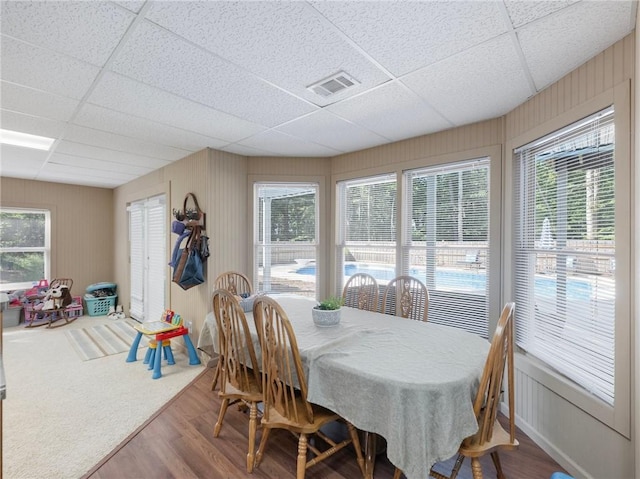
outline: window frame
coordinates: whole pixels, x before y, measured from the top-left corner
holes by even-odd
[[[345,266],[344,261],[345,251],[349,246],[346,237],[346,229],[342,221],[347,214],[347,206],[343,201],[348,187],[364,186],[374,184],[395,183],[396,192],[395,227],[395,239],[393,240],[394,258],[394,271],[398,271],[398,258],[401,233],[399,227],[400,221],[398,217],[399,213],[398,203],[401,195],[398,190],[400,182],[396,173],[386,173],[347,179],[343,180],[337,181],[335,187],[336,208],[335,223],[336,232],[335,251],[336,258],[335,267],[335,279],[337,287],[337,294],[342,294],[342,289],[345,284],[344,275],[343,271]],[[380,299],[377,303],[381,304]],[[399,275],[394,273],[395,276]]]
[[[481,318],[477,316],[478,321],[468,327],[464,327],[465,319],[457,318],[450,320],[441,317],[440,324],[461,328],[488,338],[491,320],[490,313],[491,287],[491,247],[492,243],[491,232],[492,219],[491,157],[486,156],[465,159],[453,162],[404,170],[403,175],[403,191],[405,208],[402,215],[403,227],[402,242],[400,254],[402,267],[399,271],[403,274],[409,274],[412,251],[417,249],[414,243],[412,227],[413,215],[413,179],[430,177],[434,179],[434,189],[433,194],[437,195],[436,179],[439,175],[454,173],[458,174],[458,180],[462,181],[461,173],[486,170],[487,205],[486,246],[482,247],[471,242],[467,247],[465,241],[459,242],[453,247],[439,244],[435,237],[432,238],[432,252],[426,255],[433,255],[432,262],[427,261],[425,267],[428,280],[424,282],[430,293],[430,309],[437,319],[445,303],[453,308],[457,308],[458,313],[463,312],[465,307],[473,308],[480,301],[484,302],[484,310]],[[475,249],[484,259],[482,263],[485,286],[483,294],[469,292],[463,287],[457,290],[435,289],[436,273],[440,268],[436,256],[438,250],[452,249],[454,254],[459,245],[463,251]],[[437,225],[437,200],[434,196],[433,222]],[[454,268],[454,280],[458,269],[465,273],[463,268]],[[480,264],[477,271],[480,275]],[[428,200],[425,204],[428,208]]]
[[[251,258],[252,256],[253,286],[254,290],[265,291],[260,286],[261,282],[259,273],[260,267],[260,259],[269,248],[273,247],[271,243],[267,244],[260,238],[260,208],[258,192],[260,188],[271,187],[279,189],[289,188],[312,188],[315,193],[315,217],[314,240],[308,243],[284,242],[277,243],[278,248],[291,246],[297,248],[306,248],[314,250],[315,259],[321,258],[321,210],[322,186],[319,181],[314,181],[313,179],[284,181],[278,180],[260,179],[262,180],[251,180],[251,200],[250,200],[252,215],[251,225],[252,231]],[[325,291],[321,288],[319,279],[324,274],[322,262],[316,262],[316,267],[314,283],[314,297],[317,299],[323,295]],[[269,290],[264,292],[278,293],[282,291],[276,290]]]
[[[42,252],[44,261],[44,274],[43,278],[34,279],[33,281],[29,281],[0,284],[0,290],[17,290],[28,289],[32,287],[33,283],[41,279],[48,279],[51,277],[52,265],[51,245],[52,241],[52,211],[46,208],[30,207],[18,207],[2,206],[0,211],[7,213],[21,213],[44,214],[45,220],[45,231],[44,246],[40,247],[3,247],[0,243],[0,252]]]
[[[503,181],[505,218],[512,218],[516,206],[513,179],[515,160],[514,149],[550,134],[613,105],[615,112],[615,155],[616,173],[615,184],[616,194],[615,229],[618,240],[615,257],[616,265],[615,278],[616,282],[615,319],[615,401],[613,406],[608,405],[563,376],[541,361],[518,348],[516,359],[517,368],[558,395],[629,439],[631,432],[631,385],[632,359],[631,355],[632,289],[631,263],[632,257],[633,219],[632,213],[631,134],[630,84],[624,82],[578,106],[542,123],[523,134],[509,138],[505,143],[505,159]],[[510,219],[505,222],[503,257],[503,295],[508,298],[514,297],[514,276],[515,242],[514,231],[510,225]]]

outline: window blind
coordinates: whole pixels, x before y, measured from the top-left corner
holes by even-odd
[[[292,292],[306,296],[316,297],[318,230],[318,185],[314,183],[257,183],[254,187],[254,259],[254,278],[257,278],[258,290],[266,292]]]
[[[610,405],[614,403],[614,343],[616,286],[615,279],[615,216],[614,111],[611,107],[532,143],[515,150],[515,193],[517,205],[515,216],[515,262],[516,338],[518,345]]]
[[[129,315],[134,319],[144,320],[144,245],[145,241],[144,234],[144,225],[143,220],[144,206],[142,202],[131,203],[129,210],[129,236],[130,258],[130,302]]]
[[[396,228],[396,211],[397,183],[395,175],[382,175],[368,178],[338,182],[337,188],[338,199],[337,232],[337,243],[338,273],[337,284],[343,287],[348,277],[356,273],[368,273],[375,277],[379,284],[383,285],[396,276],[397,235]]]
[[[166,238],[166,206],[165,195],[161,195],[133,203],[129,207],[130,263],[130,299],[129,316],[142,321],[160,318],[165,308],[165,289],[167,265]]]
[[[403,220],[404,230],[402,274],[414,276],[426,285],[430,296],[428,321],[460,328],[488,337],[489,245],[489,158],[482,158],[404,172],[405,198],[406,208]]]

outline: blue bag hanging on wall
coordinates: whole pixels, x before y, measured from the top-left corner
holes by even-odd
[[[182,275],[178,283],[185,290],[197,285],[204,283],[203,264],[202,259],[199,252],[196,247],[191,247],[188,254],[188,257],[183,270]]]

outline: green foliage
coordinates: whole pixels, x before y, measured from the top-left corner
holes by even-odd
[[[344,302],[342,297],[332,296],[325,299],[318,304],[315,308],[322,310],[335,310],[339,309],[343,306]]]

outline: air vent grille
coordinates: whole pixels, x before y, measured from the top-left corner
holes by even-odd
[[[315,93],[324,97],[328,97],[346,89],[354,86],[358,84],[357,80],[344,72],[339,72],[329,77],[324,79],[308,87],[307,88]]]

